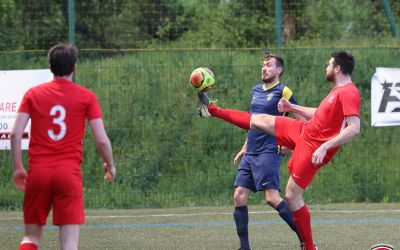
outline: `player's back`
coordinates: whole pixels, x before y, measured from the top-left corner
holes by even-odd
[[[82,159],[82,142],[85,131],[85,122],[87,118],[90,119],[101,118],[101,112],[95,94],[89,90],[70,81],[63,79],[54,79],[56,80],[36,86],[29,90],[25,95],[20,108],[20,112],[25,112],[30,114],[31,120],[31,138],[29,148],[29,164],[34,163],[38,165],[58,162],[65,160],[71,160],[75,162],[80,163]]]

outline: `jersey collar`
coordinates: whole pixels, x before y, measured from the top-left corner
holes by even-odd
[[[61,78],[56,78],[52,80],[54,81],[53,82],[60,84],[64,84],[71,83],[71,81],[67,79]]]
[[[263,90],[265,90],[265,91],[273,88],[279,84],[281,82],[279,81],[276,82],[270,86],[268,87],[267,88],[264,83],[263,86],[262,84]]]

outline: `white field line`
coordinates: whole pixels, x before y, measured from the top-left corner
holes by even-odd
[[[227,215],[232,215],[232,212],[208,212],[204,213],[181,213],[159,214],[155,214],[133,215],[111,215],[85,216],[86,219],[97,219],[128,218],[133,218],[156,217],[181,217],[200,216],[204,216]],[[315,213],[333,213],[331,214],[340,213],[356,214],[363,213],[400,213],[400,210],[314,210],[310,209],[310,212]],[[277,213],[276,211],[249,211],[249,214],[266,214]],[[0,222],[1,221],[23,220],[23,217],[10,217],[8,218],[0,218]]]

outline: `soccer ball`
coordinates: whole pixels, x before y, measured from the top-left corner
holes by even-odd
[[[190,84],[200,92],[209,90],[215,82],[215,77],[213,72],[209,69],[205,67],[201,67],[196,69],[191,73],[190,78]]]

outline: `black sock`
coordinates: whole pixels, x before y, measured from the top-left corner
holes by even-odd
[[[298,238],[301,243],[303,242],[297,230],[294,222],[292,213],[291,212],[288,203],[287,204],[286,200],[282,200],[282,201],[278,206],[276,209],[278,212],[280,216],[290,227],[297,235]]]
[[[239,236],[241,249],[250,249],[248,231],[248,223],[249,219],[248,214],[248,210],[247,206],[243,206],[239,207],[235,207],[235,209],[233,215],[235,220],[237,232],[238,236]]]

